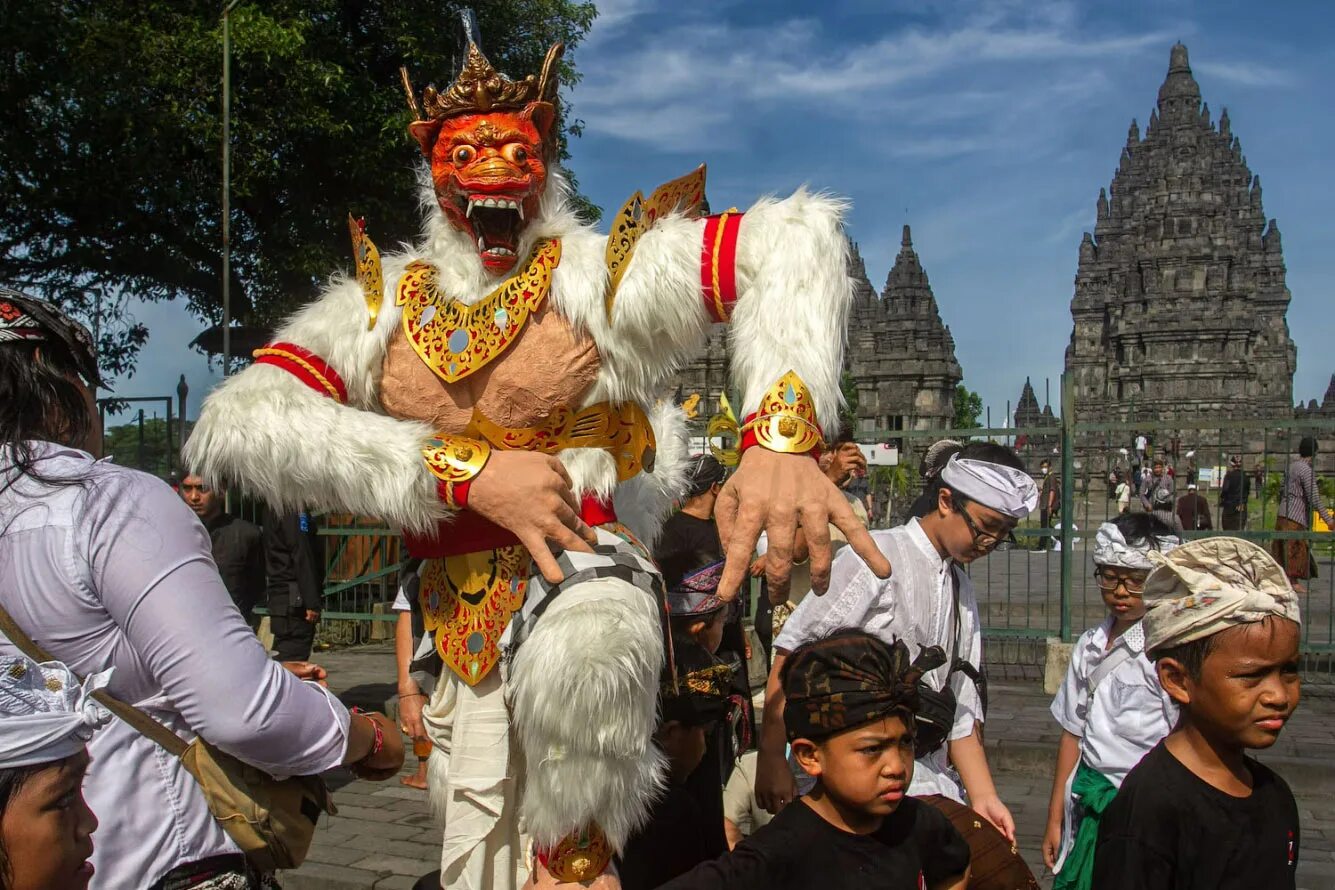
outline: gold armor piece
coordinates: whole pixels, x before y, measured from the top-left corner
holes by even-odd
[[[371,239],[365,234],[364,221],[358,221],[349,214],[348,221],[356,267],[356,278],[362,290],[369,316],[367,330],[374,330],[383,301],[384,286],[381,259],[378,249]]]
[[[658,219],[679,210],[692,219],[700,216],[705,196],[706,166],[701,164],[695,171],[659,186],[646,201],[639,190],[628,199],[613,219],[605,253],[605,261],[609,272],[606,300],[607,311],[610,315],[616,292],[640,237],[652,227]]]
[[[609,452],[616,463],[619,481],[625,481],[643,470],[652,472],[655,453],[655,440],[652,428],[639,405],[632,401],[615,406],[610,403],[601,403],[576,411],[564,407],[556,409],[544,424],[537,427],[516,429],[506,428],[493,423],[479,412],[474,413],[469,430],[498,449],[528,451],[551,454],[570,448],[594,448]]]
[[[397,286],[396,301],[402,308],[402,324],[406,339],[423,362],[441,379],[448,383],[457,382],[489,364],[509,347],[519,335],[532,312],[539,308],[549,293],[553,271],[560,262],[561,248],[558,238],[538,242],[525,267],[471,307],[439,293],[436,266],[421,260],[409,263]]]
[[[814,403],[809,390],[797,374],[790,370],[765,392],[761,399],[755,418],[748,424],[748,428],[754,431],[757,444],[771,451],[786,453],[806,453],[825,446],[815,412]]]
[[[425,628],[433,633],[437,651],[445,665],[467,684],[475,685],[487,675],[499,659],[501,638],[512,616],[523,604],[530,571],[530,557],[522,545],[426,560],[421,571],[419,593]]]
[[[601,828],[594,822],[585,829],[575,831],[563,838],[548,854],[547,869],[558,881],[583,883],[591,881],[605,871],[612,857],[612,848]]]
[[[423,449],[423,457],[431,473],[442,481],[453,484],[471,480],[482,470],[490,456],[491,448],[486,442],[461,436],[441,436]]]

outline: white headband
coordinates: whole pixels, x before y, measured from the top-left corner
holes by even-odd
[[[0,658],[0,769],[30,766],[61,760],[80,751],[95,729],[107,722],[112,715],[91,697],[92,692],[108,684],[112,670],[92,674],[81,683],[65,665],[59,662],[38,663],[21,656]]]
[[[941,471],[940,478],[947,487],[986,507],[1013,518],[1022,519],[1036,508],[1038,500],[1038,490],[1033,480],[1026,472],[1007,466],[980,460],[962,459],[955,454]]]
[[[1159,537],[1157,549],[1148,542],[1133,546],[1127,542],[1120,529],[1114,522],[1102,523],[1096,534],[1093,561],[1096,565],[1101,565],[1148,571],[1156,567],[1149,555],[1150,550],[1165,554],[1182,544],[1181,540],[1172,534]]]

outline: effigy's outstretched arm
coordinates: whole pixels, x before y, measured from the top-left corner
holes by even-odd
[[[315,508],[374,516],[412,531],[427,532],[451,512],[438,493],[438,480],[423,459],[434,433],[425,423],[394,419],[379,412],[378,378],[394,319],[383,314],[372,324],[362,289],[354,280],[331,284],[321,297],[293,316],[277,333],[275,341],[259,352],[256,364],[228,379],[204,401],[199,420],[186,447],[186,464],[210,480],[235,484],[279,509]]]
[[[676,214],[660,219],[639,238],[609,305],[605,356],[615,379],[639,384],[641,377],[677,368],[698,352],[713,322],[731,322],[732,381],[743,392],[743,411],[755,413],[766,390],[793,371],[808,388],[821,427],[834,430],[843,401],[839,384],[852,289],[847,266],[848,243],[840,224],[846,205],[839,199],[802,190],[784,199],[763,198],[743,213],[729,212],[699,220]]]

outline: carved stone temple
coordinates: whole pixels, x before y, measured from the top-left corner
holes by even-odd
[[[850,272],[855,282],[855,293],[850,315],[846,363],[857,392],[856,432],[861,435],[877,431],[941,429],[953,426],[955,390],[963,375],[955,354],[955,343],[948,327],[943,322],[926,272],[912,244],[910,226],[904,225],[899,253],[879,297],[867,277],[862,259],[854,247]],[[929,446],[931,440],[907,439],[902,442],[905,459]]]
[[[1071,310],[1074,324],[1064,363],[1074,379],[1077,422],[1179,420],[1186,422],[1232,418],[1293,417],[1292,384],[1297,355],[1285,319],[1290,299],[1278,225],[1264,215],[1260,180],[1250,171],[1226,109],[1214,123],[1190,69],[1187,48],[1179,43],[1172,48],[1168,73],[1143,136],[1133,119],[1110,188],[1099,191],[1095,228],[1082,239]]]

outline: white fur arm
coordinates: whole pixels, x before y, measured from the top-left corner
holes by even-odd
[[[436,494],[436,480],[423,461],[422,448],[433,433],[427,425],[381,415],[376,394],[388,336],[398,324],[398,312],[385,306],[374,330],[367,331],[368,316],[361,289],[354,281],[339,281],[330,286],[321,298],[301,310],[278,331],[274,340],[293,343],[319,355],[342,377],[348,392],[346,406],[311,388],[289,372],[271,365],[255,365],[229,379],[206,399],[185,451],[186,464],[212,481],[234,483],[280,510],[307,508],[343,511],[375,517],[413,531],[428,531],[449,513]]]
[[[740,224],[736,254],[737,300],[732,311],[733,378],[743,394],[743,413],[754,412],[764,392],[789,370],[795,371],[812,393],[820,423],[827,431],[835,429],[843,401],[839,385],[852,287],[848,272],[848,243],[840,225],[844,202],[802,190],[783,200],[762,199],[745,212]],[[700,268],[705,222],[673,216],[662,219],[639,239],[615,297],[608,332],[594,330],[607,369],[597,397],[615,399],[649,394],[700,349],[712,320],[702,301]]]

